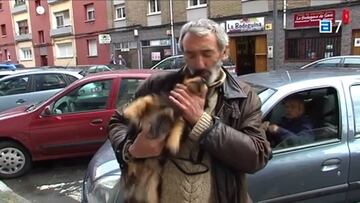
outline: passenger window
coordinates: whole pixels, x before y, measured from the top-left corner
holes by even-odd
[[[266,117],[265,117],[263,125],[267,128],[267,137],[274,149],[282,149],[299,146],[332,139],[339,139],[339,111],[337,93],[334,88],[320,88],[296,93],[288,96],[278,103]]]
[[[92,111],[101,109],[105,109],[107,104],[111,89],[112,80],[106,80],[102,81],[98,81],[89,83],[82,86],[76,89],[69,93],[65,96],[56,101],[52,108],[54,114],[60,114],[77,112]]]
[[[329,60],[325,60],[313,65],[314,68],[318,68],[323,67],[328,68],[337,67],[340,63],[341,59],[327,59]]]
[[[41,91],[46,90],[57,89],[66,87],[66,82],[64,78],[61,74],[36,74],[38,75],[34,75],[35,81],[35,91]]]
[[[351,87],[351,96],[352,98],[353,110],[355,118],[355,128],[356,134],[360,134],[360,85],[356,85]]]
[[[353,68],[360,68],[360,58],[345,58],[344,61],[344,67]]]
[[[119,92],[117,100],[117,108],[118,108],[125,104],[129,102],[134,95],[137,89],[144,80],[145,79],[137,79],[123,78],[121,81]]]
[[[29,76],[21,76],[13,78],[0,82],[0,96],[12,95],[17,94],[27,93],[28,91],[29,80]]]

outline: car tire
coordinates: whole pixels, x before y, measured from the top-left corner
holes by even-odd
[[[3,141],[1,142],[0,143],[0,179],[15,178],[23,175],[31,169],[32,161],[29,152],[27,152],[29,151],[19,144],[11,141]]]

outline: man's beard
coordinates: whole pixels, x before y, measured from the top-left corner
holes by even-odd
[[[189,66],[188,67],[189,70],[191,75],[194,76],[200,76],[208,83],[206,84],[211,84],[216,81],[219,76],[221,67],[223,63],[222,62],[220,59],[214,66],[208,69],[204,70],[199,70],[195,68],[193,68]]]

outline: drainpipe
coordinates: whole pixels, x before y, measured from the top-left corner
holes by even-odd
[[[273,69],[275,70],[278,68],[276,67],[277,65],[276,61],[277,57],[277,37],[278,33],[277,26],[277,18],[278,14],[277,9],[277,1],[275,0],[273,0]]]
[[[173,12],[173,1],[171,0],[169,1],[170,11],[170,18],[171,34],[171,43],[172,51],[172,55],[176,55],[176,42],[174,34],[174,27]]]

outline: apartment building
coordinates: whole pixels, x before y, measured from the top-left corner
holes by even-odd
[[[5,0],[0,0],[0,28],[1,26],[0,35],[0,61],[6,61],[17,62],[17,56],[15,47],[13,29],[12,18],[9,1]]]

